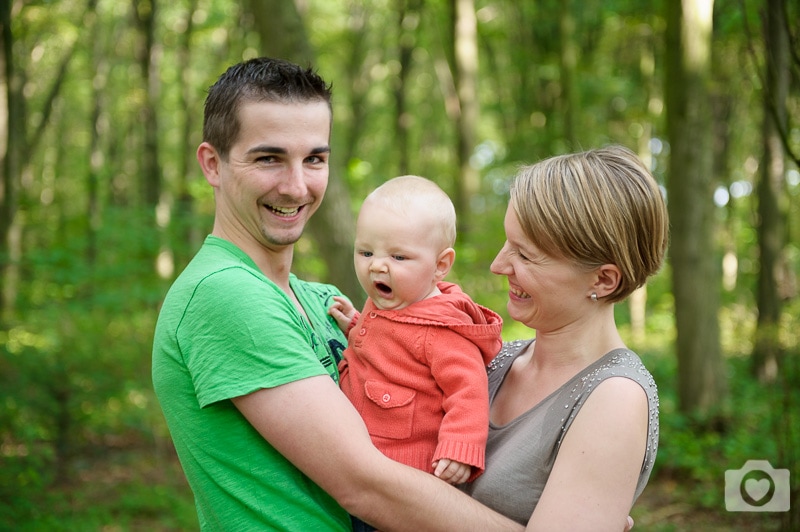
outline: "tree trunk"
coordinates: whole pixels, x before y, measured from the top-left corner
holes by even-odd
[[[142,42],[138,51],[138,58],[145,87],[145,100],[141,112],[143,116],[144,138],[143,166],[142,197],[145,206],[156,208],[160,198],[162,177],[159,156],[158,127],[158,117],[157,113],[160,87],[160,78],[158,70],[158,52],[155,37],[157,0],[134,0],[133,5],[134,16],[142,35]]]
[[[328,275],[326,281],[335,285],[358,305],[363,301],[363,291],[359,284],[353,268],[353,248],[355,225],[348,188],[338,172],[332,166],[325,198],[317,212],[308,225],[308,230],[317,245],[318,254],[327,265]],[[269,56],[284,58],[305,66],[314,65],[314,56],[300,14],[295,3],[281,0],[250,0],[249,4],[256,30],[261,37],[262,52]],[[322,74],[330,82],[334,73]]]
[[[181,88],[179,92],[179,107],[183,112],[183,125],[180,142],[182,157],[179,156],[175,197],[171,219],[172,231],[172,244],[176,267],[180,270],[185,266],[202,243],[203,233],[193,223],[194,200],[189,191],[189,176],[194,164],[193,135],[197,121],[193,118],[197,115],[191,111],[197,104],[191,96],[193,91],[191,81],[188,77],[190,72],[191,40],[194,28],[193,20],[197,7],[198,0],[190,0],[185,17],[185,27],[180,37],[177,53],[178,71],[184,73],[181,77]]]
[[[646,107],[642,123],[643,127],[642,133],[638,140],[637,154],[648,168],[653,168],[653,156],[651,147],[653,115],[652,111],[657,105],[656,101],[660,99],[660,94],[656,94],[655,71],[654,37],[649,25],[643,25],[640,30],[641,32],[639,45],[640,55],[639,67],[642,80],[642,86],[646,95]],[[643,285],[632,293],[628,301],[631,318],[631,339],[634,345],[640,345],[645,341],[646,333],[646,318],[647,286]]]
[[[563,136],[571,150],[579,149],[580,143],[577,137],[575,125],[578,113],[578,97],[575,85],[578,54],[578,47],[575,41],[575,20],[573,14],[574,7],[571,0],[562,0],[560,6],[559,21],[560,51],[560,78],[561,92],[559,102],[562,110],[563,130]]]
[[[459,111],[456,122],[457,134],[457,149],[459,172],[455,187],[456,195],[455,205],[459,221],[458,234],[461,241],[467,240],[472,224],[471,199],[480,191],[480,176],[478,170],[473,167],[470,160],[476,146],[479,106],[477,85],[478,63],[477,30],[477,18],[474,0],[455,0],[454,35],[455,82],[459,105]]]
[[[420,2],[416,0],[401,0],[397,2],[398,42],[398,51],[399,71],[394,83],[393,89],[395,104],[395,138],[396,148],[399,155],[398,174],[403,175],[410,173],[409,134],[411,127],[412,121],[407,108],[407,86],[412,64],[412,54],[416,45],[416,32],[418,28]]]
[[[11,27],[11,0],[3,0],[0,4],[0,31],[2,35],[0,39],[2,66],[1,70],[4,104],[1,115],[0,134],[2,138],[2,182],[0,206],[0,309],[1,322],[7,323],[15,299],[16,287],[9,277],[16,267],[13,263],[14,252],[13,245],[14,222],[18,195],[22,153],[26,150],[25,143],[27,136],[25,125],[25,102],[22,92],[24,84],[24,73],[15,67],[13,49],[15,45]]]
[[[718,317],[720,295],[717,251],[714,244],[713,159],[709,89],[710,60],[713,0],[678,0],[666,2],[667,38],[666,84],[665,88],[668,136],[671,148],[668,183],[668,203],[672,229],[670,255],[673,277],[677,339],[679,408],[685,413],[704,415],[711,414],[715,406],[722,403],[726,386],[722,362]]]
[[[779,286],[784,268],[783,262],[785,209],[784,205],[785,161],[783,145],[779,131],[787,127],[786,101],[789,83],[789,43],[781,0],[767,0],[767,14],[763,29],[766,49],[766,70],[764,91],[763,157],[760,167],[760,178],[756,188],[758,200],[758,243],[760,255],[760,267],[757,289],[757,301],[758,315],[752,359],[753,370],[762,381],[773,381],[777,376],[781,349],[778,332],[782,304]]]
[[[351,8],[349,25],[350,29],[344,54],[346,58],[343,71],[344,79],[343,83],[337,83],[337,87],[347,86],[346,95],[337,90],[336,99],[347,98],[347,103],[351,116],[346,128],[340,128],[339,133],[331,140],[335,153],[344,155],[336,157],[340,167],[347,167],[354,157],[364,129],[369,109],[367,102],[367,96],[371,85],[369,71],[376,59],[368,60],[368,49],[366,43],[368,32],[367,23],[371,14],[369,7],[359,3]]]
[[[96,268],[98,232],[100,221],[100,204],[99,185],[105,164],[104,155],[101,143],[102,136],[107,133],[103,118],[107,81],[110,68],[109,60],[105,55],[103,46],[107,43],[98,37],[98,33],[94,31],[96,17],[92,17],[91,26],[86,29],[95,36],[91,48],[93,67],[95,75],[92,81],[92,108],[90,122],[90,161],[87,169],[86,186],[87,201],[86,214],[87,247],[86,251],[87,267],[93,272]],[[90,300],[94,287],[93,279],[95,275],[90,275],[85,290]]]

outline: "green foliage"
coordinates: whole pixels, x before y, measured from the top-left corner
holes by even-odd
[[[675,499],[689,501],[696,507],[718,512],[724,511],[724,474],[726,470],[741,468],[747,460],[768,460],[774,468],[789,469],[793,492],[797,498],[800,467],[800,354],[796,347],[797,317],[797,302],[788,310],[782,332],[790,343],[781,362],[780,372],[775,382],[760,383],[753,376],[749,358],[740,353],[728,351],[727,363],[728,383],[731,392],[727,403],[721,403],[717,412],[703,419],[679,412],[677,405],[675,357],[667,352],[657,352],[648,357],[648,364],[658,384],[661,402],[661,423],[660,446],[652,481],[670,482],[677,485]],[[738,327],[739,322],[730,315],[723,315],[722,330],[729,338],[729,344],[749,345],[752,327]]]
[[[169,284],[211,226],[213,197],[192,157],[200,135],[203,92],[229,63],[264,52],[248,29],[246,2],[200,2],[191,14],[187,2],[160,3],[157,18],[157,110],[163,204],[158,209],[142,206],[144,144],[141,125],[148,98],[142,70],[143,37],[126,2],[99,0],[91,13],[83,2],[47,1],[17,2],[12,22],[14,64],[24,96],[26,139],[34,140],[16,182],[19,250],[15,303],[0,331],[0,530],[195,530],[197,526],[192,497],[178,465],[150,383],[150,349],[157,308]],[[519,166],[559,152],[616,142],[653,154],[651,168],[664,183],[670,150],[663,140],[663,19],[654,5],[626,0],[572,4],[578,53],[574,83],[578,147],[565,137],[564,81],[560,74],[559,1],[506,2],[477,1],[480,114],[472,163],[482,175],[481,191],[473,199],[470,232],[458,241],[456,265],[448,278],[505,318],[504,338],[529,338],[533,331],[507,318],[505,281],[488,270],[502,243],[508,181]],[[739,261],[721,296],[720,327],[731,395],[710,418],[699,419],[678,412],[674,319],[669,264],[647,286],[647,322],[644,338],[632,330],[629,306],[621,303],[615,311],[623,336],[652,370],[661,391],[661,444],[652,483],[676,484],[674,497],[694,509],[722,512],[723,471],[760,457],[792,470],[795,509],[800,507],[800,401],[799,306],[791,281],[800,273],[800,255],[796,241],[787,245],[786,305],[779,335],[786,352],[777,381],[761,385],[750,375],[749,360],[756,318],[755,300],[759,263],[753,183],[758,179],[763,115],[758,72],[761,49],[758,5],[728,0],[715,3],[714,75],[718,104],[725,104],[726,154],[715,178],[731,200],[718,210],[717,256],[729,253]],[[418,13],[398,13],[394,1],[310,1],[302,4],[319,71],[335,84],[332,170],[349,189],[354,213],[368,191],[399,172],[405,156],[409,171],[431,177],[451,192],[457,178],[455,115],[448,59],[450,2],[418,2]],[[323,281],[329,268],[306,237],[297,246],[297,274]],[[412,47],[403,117],[396,116],[400,39]],[[800,190],[797,168],[787,172],[786,200],[796,207]],[[800,232],[800,209],[788,207],[786,229],[790,237]],[[407,154],[398,153],[398,122],[408,125]],[[67,66],[60,91],[50,100],[62,61]],[[789,116],[798,117],[798,94],[790,93]],[[175,206],[178,198],[192,200],[184,213]],[[795,124],[789,140],[796,150],[799,138]],[[786,2],[790,21],[797,11],[796,3]],[[745,39],[745,20],[754,40]]]

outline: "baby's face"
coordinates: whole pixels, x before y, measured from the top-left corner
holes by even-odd
[[[375,204],[365,203],[360,212],[357,223],[354,258],[355,268],[360,284],[379,309],[397,310],[438,293],[436,285],[437,279],[438,240],[432,232],[429,224]]]

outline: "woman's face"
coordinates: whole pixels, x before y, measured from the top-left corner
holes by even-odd
[[[566,328],[583,317],[591,288],[591,273],[581,269],[569,261],[544,254],[525,235],[513,208],[509,204],[504,221],[506,241],[494,260],[490,268],[493,273],[506,276],[509,283],[509,300],[507,306],[510,317],[540,332],[551,332]]]

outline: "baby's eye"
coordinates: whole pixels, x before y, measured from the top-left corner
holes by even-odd
[[[360,255],[364,257],[368,258],[373,256],[373,253],[368,251],[360,251],[359,254]]]
[[[402,261],[406,260],[406,257],[402,255],[394,255],[393,258],[398,261]]]

